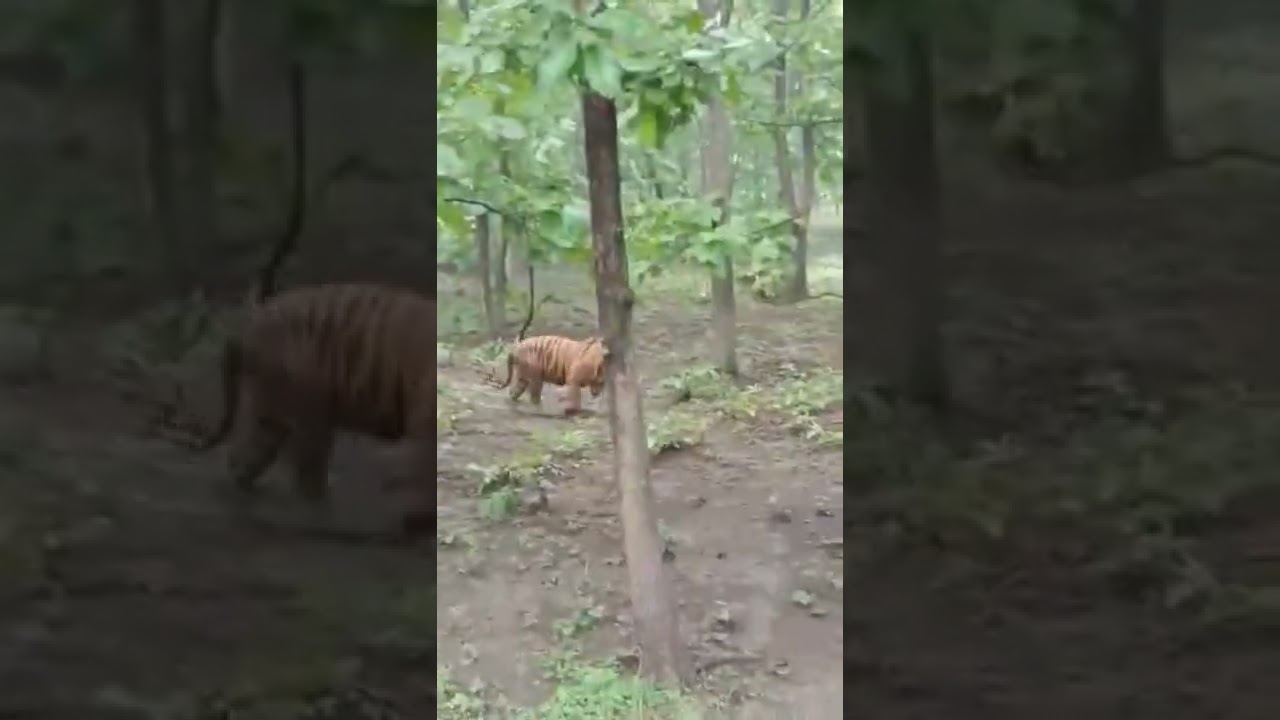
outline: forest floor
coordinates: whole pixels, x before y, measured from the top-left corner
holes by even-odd
[[[841,427],[843,314],[839,300],[824,298],[785,308],[740,298],[739,351],[744,374],[736,384],[717,377],[705,363],[710,311],[700,282],[679,277],[658,287],[642,288],[635,326],[650,445],[655,454],[651,473],[662,534],[671,553],[683,636],[700,670],[699,685],[734,717],[840,717],[843,607]],[[440,370],[443,422],[438,452],[440,479],[439,625],[441,670],[450,678],[441,717],[490,717],[503,702],[525,707],[544,700],[553,688],[643,701],[642,689],[619,683],[588,689],[581,665],[602,660],[633,661],[628,588],[604,399],[586,403],[593,414],[568,421],[559,415],[558,393],[548,390],[540,410],[525,400],[513,407],[505,393],[480,383],[480,373],[500,367],[496,354],[462,341],[450,343],[448,365]],[[595,332],[594,295],[582,281],[542,281],[564,304],[549,304],[529,333],[585,337]],[[841,273],[838,253],[814,264],[827,289],[838,291]]]
[[[876,718],[1276,718],[1280,621],[1280,410],[1280,349],[1269,308],[1280,307],[1279,180],[1266,170],[1223,166],[1120,187],[1069,191],[973,183],[950,212],[947,350],[963,412],[945,432],[875,402],[839,369],[872,339],[843,337],[842,305],[830,298],[777,307],[741,297],[739,324],[744,381],[731,386],[702,371],[709,310],[696,283],[674,281],[642,294],[636,325],[654,462],[652,477],[677,584],[683,635],[703,673],[687,701],[725,717],[836,718],[850,712]],[[412,548],[328,541],[287,530],[298,503],[275,481],[266,503],[282,519],[274,532],[235,524],[213,498],[223,464],[137,433],[141,411],[62,373],[95,363],[83,348],[61,351],[75,362],[20,367],[17,319],[7,320],[0,430],[0,716],[29,719],[166,718],[260,718],[420,718],[430,695],[440,692],[442,718],[498,717],[511,705],[572,718],[602,707],[665,701],[618,671],[633,661],[605,418],[599,412],[570,420],[554,417],[554,391],[540,412],[482,384],[480,372],[497,366],[495,350],[478,340],[478,302],[441,282],[440,567]],[[396,506],[380,489],[398,450],[350,440],[340,446],[333,473],[344,526],[375,531],[394,522]],[[540,309],[534,332],[588,333],[594,308],[582,279],[541,279],[554,298]]]

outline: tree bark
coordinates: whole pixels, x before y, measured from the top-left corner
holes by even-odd
[[[204,0],[190,34],[192,59],[183,97],[186,167],[184,187],[184,213],[190,226],[191,244],[199,253],[216,252],[219,229],[216,158],[218,147],[220,106],[218,98],[218,70],[217,51],[222,1],[218,0]]]
[[[168,110],[169,86],[166,68],[170,66],[166,36],[166,0],[134,0],[134,27],[138,76],[138,105],[145,146],[147,201],[155,235],[176,295],[184,296],[188,289],[189,276],[185,261],[182,231],[174,189],[176,176],[171,123]]]
[[[1163,166],[1171,155],[1171,141],[1168,127],[1164,48],[1166,9],[1166,0],[1131,0],[1129,8],[1121,20],[1127,58],[1127,90],[1123,94],[1115,157],[1121,162],[1120,172],[1127,175],[1136,175]]]
[[[505,309],[505,276],[503,280],[503,295],[498,298],[494,298],[494,279],[491,252],[492,219],[489,213],[482,213],[475,218],[474,237],[477,249],[478,273],[481,284],[483,306],[491,340],[496,340],[500,338],[505,327],[505,313],[498,308]],[[458,7],[465,21],[470,21],[472,6],[470,0],[458,0]]]
[[[785,299],[798,302],[808,296],[807,271],[807,235],[806,218],[802,218],[792,168],[788,138],[789,127],[785,124],[788,104],[788,85],[792,83],[788,71],[788,64],[785,53],[779,55],[775,63],[774,94],[776,123],[771,132],[774,147],[780,203],[791,218],[790,228],[793,239],[791,276],[782,294]],[[773,13],[779,21],[785,22],[789,14],[790,0],[773,0]]]
[[[948,392],[943,363],[941,334],[942,302],[940,187],[935,143],[933,81],[929,43],[920,33],[899,29],[894,34],[887,62],[900,63],[906,68],[904,86],[891,85],[892,72],[870,79],[864,89],[867,196],[865,255],[854,262],[864,265],[871,297],[853,305],[861,317],[856,335],[868,339],[859,346],[871,375],[893,395],[940,410],[945,408]],[[846,248],[859,245],[846,231]]]
[[[524,244],[527,240],[522,236],[523,232],[518,223],[504,217],[501,226],[503,255],[505,262],[499,270],[504,275],[497,281],[504,294],[508,285],[507,277],[523,277],[527,275],[529,262],[526,248]],[[500,153],[499,171],[503,178],[510,182],[514,182],[511,167],[510,153],[505,150]],[[500,296],[505,304],[505,294]]]
[[[718,225],[728,221],[733,187],[732,146],[732,125],[722,96],[718,90],[712,90],[707,98],[706,111],[701,124],[701,165],[702,191],[720,211]],[[736,305],[733,258],[725,256],[720,268],[711,272],[712,329],[712,362],[721,372],[734,377],[739,371],[736,349]],[[720,12],[715,0],[699,0],[699,10],[710,21],[715,21]],[[727,14],[720,20],[727,26]]]
[[[671,579],[662,561],[663,549],[658,529],[648,471],[649,460],[640,381],[636,368],[631,327],[634,297],[630,288],[623,225],[618,154],[616,109],[613,102],[589,90],[583,95],[582,108],[597,300],[601,327],[609,354],[607,365],[608,403],[611,437],[614,447],[614,475],[620,489],[624,547],[641,660],[641,673],[662,683],[680,684],[688,677],[687,657],[680,637]]]
[[[483,306],[491,340],[500,338],[504,329],[505,318],[496,310],[500,300],[494,296],[490,239],[491,219],[489,214],[485,213],[475,217],[474,236],[477,248],[478,260],[478,273],[481,283]]]

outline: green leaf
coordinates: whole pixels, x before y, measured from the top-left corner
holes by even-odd
[[[610,99],[616,99],[622,96],[622,70],[616,59],[600,46],[596,45],[587,48],[584,54],[584,65],[583,70],[587,81],[592,90]]]
[[[480,72],[487,74],[496,73],[504,67],[504,63],[503,52],[496,50],[490,50],[482,55],[480,61]]]
[[[480,122],[488,120],[493,114],[493,102],[487,98],[476,96],[466,96],[456,101],[450,111],[459,118],[473,122]]]
[[[660,138],[658,113],[651,107],[645,107],[637,117],[637,133],[639,141],[647,147],[657,149],[659,145]]]
[[[578,45],[565,37],[562,42],[552,42],[549,53],[539,62],[537,69],[538,85],[544,92],[565,80],[569,71],[578,59],[579,49]]]
[[[465,166],[460,156],[454,148],[449,145],[437,141],[437,175],[449,177],[460,175],[463,173]]]
[[[438,226],[454,237],[464,237],[470,230],[468,219],[460,207],[455,203],[437,203],[437,222]]]
[[[680,19],[680,22],[687,31],[695,34],[701,32],[705,25],[705,19],[699,10],[691,10]]]
[[[497,135],[504,140],[518,141],[526,138],[528,134],[523,124],[513,118],[496,116],[491,119],[492,125]]]

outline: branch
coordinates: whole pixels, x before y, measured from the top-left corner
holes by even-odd
[[[835,124],[841,124],[845,121],[843,117],[820,118],[808,119],[801,121],[783,122],[746,117],[742,119],[746,122],[774,128],[790,128],[816,126]]]
[[[746,238],[753,238],[764,234],[769,231],[777,228],[789,225],[796,221],[794,217],[789,217],[779,221],[753,230],[747,233]]]
[[[484,208],[489,212],[504,217],[511,217],[511,214],[500,209],[485,201],[458,197],[446,197],[442,198],[447,202],[474,206]]]

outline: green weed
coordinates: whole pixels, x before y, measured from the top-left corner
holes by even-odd
[[[686,402],[694,400],[704,400],[711,401],[720,400],[733,393],[736,389],[732,379],[725,376],[716,368],[711,366],[697,366],[667,377],[659,382],[659,388],[672,394],[676,402]]]
[[[547,662],[548,677],[558,684],[553,696],[537,707],[520,711],[516,717],[522,720],[696,720],[702,716],[689,699],[676,692],[664,689],[625,673],[614,663],[583,663],[575,653],[568,653]]]
[[[437,383],[437,434],[446,434],[455,432],[461,420],[470,414],[470,410],[458,397],[455,391],[444,383]]]
[[[602,619],[604,610],[602,606],[592,604],[580,609],[568,618],[564,618],[554,621],[552,625],[553,631],[562,642],[575,638],[596,628]]]
[[[1046,542],[1045,527],[1088,540],[1088,564],[1094,574],[1168,608],[1196,608],[1234,623],[1247,612],[1272,613],[1267,602],[1251,600],[1245,589],[1222,586],[1213,569],[1198,556],[1197,529],[1222,516],[1233,501],[1280,485],[1273,470],[1280,462],[1280,407],[1264,407],[1235,393],[1199,398],[1178,416],[1158,423],[1112,416],[1063,440],[1057,447],[1032,446],[1014,437],[961,449],[943,441],[924,419],[907,410],[891,407],[866,398],[847,407],[847,421],[858,425],[845,446],[846,486],[870,493],[910,537],[920,532],[952,546],[979,549],[997,541],[1014,550]]]
[[[548,453],[527,453],[510,462],[484,466],[470,463],[466,469],[479,477],[478,490],[481,514],[489,519],[498,520],[510,517],[519,510],[522,490],[536,487],[544,479],[560,472]]]
[[[475,364],[492,366],[500,361],[504,361],[511,348],[510,344],[499,340],[491,340],[473,348],[470,352],[470,359]]]
[[[655,455],[696,446],[702,443],[711,421],[708,417],[677,408],[667,412],[649,425],[647,441],[650,451]]]

